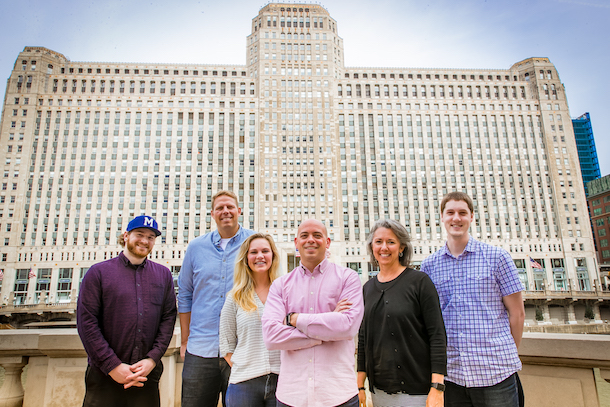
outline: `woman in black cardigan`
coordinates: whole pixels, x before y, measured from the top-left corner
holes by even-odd
[[[437,292],[433,283],[425,273],[409,268],[413,251],[407,229],[397,221],[386,219],[376,221],[366,242],[372,262],[379,264],[379,274],[364,285],[365,315],[359,332],[358,353],[358,380],[360,405],[366,407],[365,380],[368,376],[374,407],[395,406],[443,407],[444,376],[446,372],[446,335]]]

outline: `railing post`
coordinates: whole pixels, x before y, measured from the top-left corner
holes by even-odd
[[[24,391],[21,380],[21,374],[28,361],[28,356],[9,356],[7,357],[0,357],[0,364],[5,370],[5,378],[4,383],[0,389],[0,407],[20,407],[23,405]]]

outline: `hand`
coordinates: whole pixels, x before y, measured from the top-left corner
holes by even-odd
[[[290,322],[293,327],[296,327],[297,323],[298,315],[300,314],[296,313],[293,313],[290,317]]]
[[[124,363],[121,364],[109,372],[109,376],[117,383],[125,385],[129,384],[129,387],[134,386],[138,387],[142,387],[144,383],[135,382],[137,383],[132,383],[132,381],[127,378],[132,375],[131,366]]]
[[[427,398],[426,401],[426,407],[443,407],[444,405],[444,392],[438,390],[434,388],[431,388]]]
[[[123,384],[125,389],[126,389],[132,386],[141,387],[145,384],[143,382],[147,381],[147,377],[154,368],[155,368],[156,364],[153,359],[147,358],[137,362],[129,367],[132,374],[127,377],[128,383]]]
[[[351,302],[347,299],[343,299],[339,301],[334,311],[335,312],[342,312],[347,310],[351,308],[352,302]]]
[[[228,353],[228,354],[224,356],[224,358],[229,366],[232,368],[233,363],[232,362],[231,360],[233,353]]]
[[[367,406],[367,402],[366,391],[364,390],[359,390],[358,396],[359,398],[359,407],[365,407]]]
[[[180,356],[182,360],[184,360],[186,351],[187,343],[188,342],[183,342],[185,343],[181,343],[180,350]]]

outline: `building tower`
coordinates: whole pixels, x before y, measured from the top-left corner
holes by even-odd
[[[259,9],[247,38],[246,65],[77,62],[44,47],[26,47],[18,56],[7,85],[0,127],[0,152],[4,168],[0,192],[0,261],[0,314],[19,326],[30,321],[72,318],[80,281],[91,265],[119,254],[116,238],[134,215],[154,215],[163,231],[150,257],[178,274],[188,241],[215,228],[210,214],[212,195],[222,188],[236,191],[243,209],[240,221],[244,226],[272,234],[281,252],[281,265],[286,272],[299,263],[293,240],[300,221],[313,217],[325,222],[332,240],[332,260],[360,272],[363,282],[377,271],[366,252],[365,240],[375,220],[389,217],[406,224],[414,243],[413,267],[444,244],[445,234],[440,221],[439,204],[446,192],[461,189],[474,198],[476,217],[470,231],[477,238],[505,248],[513,257],[525,288],[527,320],[534,321],[538,305],[547,321],[564,322],[582,319],[587,308],[608,319],[610,311],[599,282],[577,149],[564,88],[554,65],[546,58],[528,58],[507,69],[442,69],[344,67],[343,42],[335,21],[321,5],[271,3]],[[529,257],[541,264],[543,269],[531,268]]]
[[[572,121],[582,176],[586,194],[588,194],[587,185],[588,182],[601,177],[599,162],[597,154],[590,116],[588,112],[572,120]]]

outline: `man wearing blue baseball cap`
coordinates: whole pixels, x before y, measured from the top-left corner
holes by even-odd
[[[156,407],[160,405],[159,380],[163,371],[161,360],[172,338],[176,316],[176,303],[172,276],[168,268],[147,259],[148,254],[152,251],[156,239],[161,233],[155,220],[148,216],[136,216],[128,225],[125,232],[119,236],[119,242],[124,248],[118,257],[93,265],[85,275],[81,285],[77,308],[77,324],[78,332],[88,356],[88,365],[85,378],[86,392],[83,407],[105,406]]]

